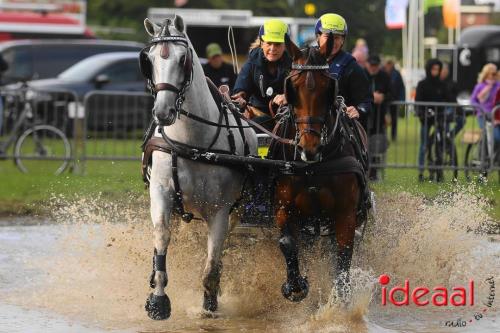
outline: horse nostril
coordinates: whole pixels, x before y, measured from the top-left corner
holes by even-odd
[[[168,111],[168,112],[172,114],[173,113],[175,113],[175,108],[171,107],[170,107]]]

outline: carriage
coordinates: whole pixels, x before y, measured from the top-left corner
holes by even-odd
[[[150,44],[140,53],[140,65],[154,95],[153,122],[146,134],[142,166],[144,179],[149,185],[154,233],[154,254],[150,286],[154,289],[146,301],[146,310],[152,319],[167,319],[170,315],[170,301],[165,292],[167,281],[166,253],[170,239],[170,221],[173,213],[186,222],[196,219],[205,220],[208,226],[207,258],[203,275],[203,308],[207,311],[217,311],[223,243],[228,233],[229,214],[246,198],[250,203],[263,193],[267,204],[263,211],[247,210],[251,220],[272,219],[280,231],[279,246],[285,258],[287,269],[286,280],[280,288],[284,297],[297,303],[308,295],[309,282],[300,274],[297,241],[301,231],[311,231],[313,235],[320,236],[324,226],[337,245],[336,260],[336,284],[338,295],[347,302],[349,298],[349,271],[353,249],[355,229],[366,221],[371,204],[366,178],[367,161],[366,150],[366,138],[358,123],[346,117],[344,99],[339,95],[336,78],[328,74],[325,55],[330,53],[333,42],[322,48],[301,50],[291,41],[287,41],[287,49],[294,61],[291,72],[284,83],[289,107],[277,113],[275,130],[269,132],[257,123],[245,118],[234,104],[205,78],[198,58],[185,32],[182,17],[176,16],[173,21],[167,19],[161,26],[145,19],[145,29],[152,37]],[[264,131],[268,136],[260,135],[262,156],[268,142],[269,146],[265,159],[258,155],[258,138],[253,128]],[[257,186],[245,186],[256,176],[263,180],[264,192]]]

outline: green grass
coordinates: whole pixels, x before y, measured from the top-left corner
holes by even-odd
[[[66,172],[58,176],[37,173],[23,174],[16,167],[12,161],[0,161],[0,215],[35,214],[46,214],[49,201],[55,196],[61,196],[69,200],[82,197],[94,197],[99,196],[110,199],[122,199],[131,194],[135,196],[145,194],[144,185],[141,178],[139,161],[131,162],[91,161],[87,162],[87,173],[83,175],[78,175]]]
[[[87,162],[87,173],[83,175],[77,175],[66,172],[59,176],[36,174],[24,174],[18,171],[12,161],[0,161],[0,215],[14,214],[46,214],[49,201],[55,196],[61,196],[68,200],[84,197],[94,198],[100,196],[104,199],[117,200],[129,197],[147,196],[140,174],[140,165],[139,161],[129,162],[93,161]],[[456,183],[450,181],[440,184],[427,182],[417,183],[417,171],[407,169],[388,169],[386,173],[384,182],[374,183],[371,187],[378,193],[398,193],[404,191],[425,196],[427,198],[433,198],[443,192],[450,192],[457,186],[469,186],[465,180],[460,180]],[[490,202],[492,209],[490,213],[495,219],[500,221],[500,186],[498,180],[491,180],[487,184],[478,186],[480,192]]]

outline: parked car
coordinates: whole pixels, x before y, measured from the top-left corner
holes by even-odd
[[[138,62],[139,52],[113,52],[94,55],[75,64],[54,78],[29,81],[27,85],[34,109],[47,121],[60,128],[66,128],[71,135],[72,119],[76,117],[82,117],[84,98],[90,91],[103,91],[111,93],[103,96],[97,96],[88,104],[92,107],[86,111],[88,117],[87,121],[89,129],[96,129],[100,130],[114,128],[132,129],[136,127],[137,119],[147,110],[151,110],[152,104],[152,96],[127,96],[131,92],[146,93],[146,82],[141,74]],[[19,90],[20,83],[4,86],[6,92]],[[123,102],[130,99],[125,105]]]
[[[33,80],[28,83],[30,87],[36,90],[66,90],[75,92],[80,100],[90,91],[95,90],[120,91],[133,91],[146,92],[146,83],[142,75],[138,64],[139,52],[136,52],[115,52],[99,54],[91,56],[75,64],[58,75],[58,77],[39,80]]]
[[[140,51],[145,45],[136,42],[124,41],[90,40],[76,39],[41,39],[39,40],[20,40],[4,42],[0,43],[0,53],[9,66],[8,70],[2,74],[2,84],[7,84],[22,80],[22,81],[55,77],[63,71],[81,60],[93,55],[107,52],[126,51]]]

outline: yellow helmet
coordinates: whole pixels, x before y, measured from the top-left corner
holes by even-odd
[[[259,30],[259,38],[266,42],[281,43],[285,43],[285,35],[288,35],[288,25],[282,21],[278,19],[270,19],[261,26]]]
[[[315,28],[315,33],[320,34],[324,32],[330,32],[334,34],[338,34],[346,36],[348,31],[347,26],[345,19],[341,16],[337,14],[330,13],[322,15],[317,21]]]

